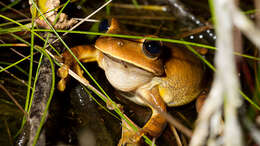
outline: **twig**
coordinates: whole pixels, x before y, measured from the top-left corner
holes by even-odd
[[[243,122],[247,128],[250,132],[250,134],[257,144],[260,145],[260,131],[258,130],[256,129],[258,129],[249,119],[245,118],[244,117]]]
[[[171,31],[171,29],[165,27],[161,27],[157,25],[153,25],[149,24],[139,23],[135,21],[131,21],[127,20],[128,21],[120,21],[120,23],[130,25],[134,25],[135,26],[147,28],[152,29],[160,30],[167,31]]]
[[[108,1],[96,10],[92,13],[86,17],[78,23],[71,28],[70,27],[69,31],[73,30],[81,24],[86,21],[91,17],[94,15],[106,6],[111,2],[113,1],[111,0]],[[62,35],[64,36],[69,33],[67,32]]]
[[[8,9],[9,9],[22,16],[28,19],[30,19],[28,16],[21,12],[15,9],[8,6],[2,2],[0,0],[0,5],[1,5],[7,8]]]
[[[232,18],[231,18],[235,26],[239,28],[247,37],[249,39],[260,49],[260,40],[259,42],[260,34],[260,29],[257,29],[256,27],[251,20],[246,17],[233,3],[230,7],[230,8],[232,11]]]
[[[233,11],[230,7],[234,6],[233,1],[227,0],[214,0],[214,8],[216,16],[217,48],[219,48],[216,54],[215,60],[216,66],[216,72],[213,85],[209,97],[206,101],[199,116],[198,124],[195,130],[194,135],[191,141],[191,146],[199,146],[204,145],[205,141],[208,136],[212,138],[207,143],[217,145],[223,142],[218,141],[212,137],[216,137],[216,130],[220,129],[219,124],[215,124],[211,122],[215,117],[219,117],[219,114],[222,113],[222,104],[224,107],[224,115],[225,119],[224,128],[224,134],[219,137],[220,140],[223,140],[224,144],[228,146],[233,145],[239,146],[243,145],[243,142],[240,124],[239,125],[238,119],[238,115],[237,110],[241,104],[241,98],[238,91],[239,89],[239,85],[238,78],[236,72],[234,55],[232,53],[234,49],[232,28],[233,29],[232,17]],[[208,129],[215,129],[209,132]],[[218,122],[220,118],[216,118]]]
[[[258,11],[260,8],[260,1],[258,0],[254,0],[255,4],[255,7]],[[256,23],[257,27],[260,27],[260,15],[255,15],[256,17]]]
[[[243,145],[243,141],[240,124],[238,120],[238,109],[241,105],[241,98],[238,92],[239,87],[239,83],[235,65],[235,61],[233,53],[234,49],[234,44],[233,39],[234,39],[232,31],[233,28],[232,19],[235,16],[232,16],[233,10],[228,7],[234,6],[234,1],[228,0],[214,0],[216,17],[216,30],[218,38],[217,41],[217,48],[219,48],[218,52],[216,55],[216,66],[217,70],[216,75],[221,80],[222,86],[222,96],[225,102],[224,107],[224,115],[225,119],[224,132],[223,136],[225,145],[229,146],[232,145],[240,146]]]
[[[7,119],[4,119],[4,122],[8,136],[10,144],[11,146],[15,145],[13,143],[12,137],[9,126],[8,127]]]
[[[18,51],[17,52],[14,48],[10,48],[10,50],[11,50],[15,53],[24,58],[26,57],[26,56],[22,54]],[[33,61],[33,62],[38,64],[38,62],[37,61]],[[28,47],[29,46],[25,44],[24,46]],[[29,58],[26,60],[31,60]],[[34,55],[36,54],[35,52]]]
[[[110,0],[104,4],[96,10],[89,15],[83,19],[69,30],[73,30],[81,24],[86,21],[91,17],[98,12],[107,5],[111,2],[113,1],[111,0]],[[59,38],[58,38],[51,43],[53,44],[59,40]],[[67,32],[62,35],[63,36],[64,36],[68,34],[68,32]],[[48,45],[45,47],[49,47],[49,43]]]
[[[52,71],[51,65],[47,57],[45,56],[44,55],[39,71],[38,78],[33,95],[31,105],[30,112],[30,116],[28,120],[30,127],[29,138],[28,145],[32,146],[34,143],[39,128],[40,128],[47,106],[49,99],[51,88],[53,78],[52,77]],[[45,135],[43,131],[44,130],[42,130],[36,145],[42,144],[40,145],[45,145]],[[48,114],[48,110],[45,116],[46,118]],[[42,122],[45,123],[45,122],[46,121]]]
[[[221,89],[221,83],[219,83],[219,80],[213,82],[212,88],[209,94],[207,99],[204,104],[201,110],[198,118],[196,127],[190,143],[191,146],[200,146],[204,145],[205,141],[209,134],[209,128],[210,126],[209,121],[211,120],[211,116],[216,112],[217,112],[221,111],[221,107],[223,102],[223,98],[221,98],[221,94],[219,90],[220,87]]]
[[[5,72],[15,79],[17,80],[26,86],[28,86],[27,82],[19,78],[13,74],[8,71],[9,70],[4,70],[4,72]],[[3,69],[2,65],[1,67],[0,65],[0,69]],[[31,88],[31,87],[30,86],[30,88]]]
[[[197,28],[190,30],[187,32],[185,32],[176,37],[177,38],[183,38],[196,34],[200,33],[204,31],[206,31],[213,28],[212,27],[211,25],[204,25],[206,26],[201,26]],[[212,32],[212,37],[214,35]]]
[[[141,20],[161,20],[172,21],[176,20],[175,18],[167,16],[155,16],[157,17],[151,16],[145,16],[147,15],[142,16],[138,15],[134,16],[124,15],[115,15],[111,16],[107,16],[110,18],[112,17],[113,18],[120,19],[124,19],[128,20],[131,19],[136,20],[134,19]]]
[[[138,5],[138,7],[134,6],[136,5],[128,4],[124,4],[114,3],[110,5],[117,8],[133,9],[147,10],[158,11],[164,11],[164,12],[168,10],[168,7],[166,6],[150,5]]]
[[[28,45],[23,43],[16,43],[14,44],[13,45],[13,46],[18,47],[28,47]],[[24,58],[26,57],[26,56],[22,54],[18,51],[17,52],[14,48],[10,48],[10,50],[11,50],[15,53]],[[4,44],[5,42],[2,40],[0,40],[0,42]],[[34,61],[34,63],[39,63],[36,61]],[[28,57],[27,60],[30,60]],[[35,53],[34,52],[34,54],[35,54]]]
[[[3,91],[4,89],[4,91],[11,99],[19,109],[23,112],[26,117],[28,117],[27,111],[26,113],[23,108],[18,102],[6,88],[1,84],[0,83],[0,87]]]
[[[83,18],[73,18],[76,20],[87,22],[100,22],[100,20],[92,19],[83,20],[85,19]]]
[[[182,143],[178,133],[176,129],[173,125],[170,124],[170,128],[172,132],[173,132],[176,139],[176,141],[178,146],[182,146]]]

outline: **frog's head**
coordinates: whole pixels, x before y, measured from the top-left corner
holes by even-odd
[[[102,36],[97,39],[97,40],[95,44],[95,47],[99,50],[105,54],[117,59],[136,66],[137,67],[152,73],[156,75],[162,75],[164,72],[162,61],[160,58],[160,56],[162,49],[162,43],[157,41],[152,41],[144,39],[146,38],[136,39],[123,38],[117,37],[106,36]],[[116,19],[111,19],[110,26],[108,21],[104,21],[102,22],[100,28],[104,31],[105,29],[107,34],[126,34],[126,31],[121,29]],[[155,37],[150,35],[146,37]]]

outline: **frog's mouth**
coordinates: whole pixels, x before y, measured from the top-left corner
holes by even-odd
[[[105,72],[107,78],[112,85],[116,88],[122,91],[132,91],[141,86],[145,84],[151,80],[154,76],[154,74],[153,73],[136,66],[132,64],[115,58],[107,54],[104,54],[103,52],[103,58],[100,63]]]
[[[126,68],[131,67],[137,68],[141,70],[145,71],[152,74],[152,72],[148,70],[147,70],[144,68],[142,68],[129,62],[124,61],[116,58],[108,54],[103,53],[104,56],[108,58],[112,61],[118,63],[122,65]]]

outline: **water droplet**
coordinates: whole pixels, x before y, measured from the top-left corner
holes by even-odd
[[[195,17],[193,16],[189,17],[192,19],[190,20],[195,20]]]
[[[79,5],[77,7],[77,9],[81,10],[79,9],[83,8]]]
[[[167,7],[163,7],[162,11],[166,12],[167,11]]]
[[[195,21],[196,24],[200,24],[200,21],[198,20]]]

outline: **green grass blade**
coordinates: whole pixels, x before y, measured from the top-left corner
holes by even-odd
[[[25,75],[28,76],[28,72],[27,72],[23,69],[17,65],[14,65],[14,67]],[[4,62],[0,61],[0,64],[7,65],[12,65],[12,63]]]
[[[207,66],[215,72],[216,70],[216,68],[202,56],[194,49],[190,46],[186,46],[189,50],[199,57]],[[244,93],[242,92],[244,91],[239,90],[240,95],[253,106],[257,109],[260,110],[260,106],[257,104],[250,98]]]
[[[12,7],[16,5],[20,2],[20,0],[16,0],[14,1],[8,5],[6,5],[8,6],[1,9],[0,10],[2,12],[6,11],[7,9]]]
[[[30,108],[31,110],[32,102],[34,97],[35,87],[36,89],[36,84],[38,79],[39,71],[43,56],[43,54],[41,54],[39,61],[39,63],[37,67],[36,73],[35,74],[35,78],[32,89],[32,93],[30,99],[30,101],[28,107],[28,113],[30,113]]]
[[[25,105],[25,112],[26,110],[28,114],[29,103],[31,94],[31,88],[32,78],[33,64],[33,60],[34,44],[34,35],[35,34],[31,33],[31,37],[30,52],[30,57],[31,55],[30,60],[29,73],[28,82],[27,93]],[[28,117],[24,116],[22,124],[22,128],[26,122],[27,119],[26,118]],[[35,31],[34,30],[34,19],[32,19],[32,25],[31,32]]]
[[[68,4],[69,4],[70,0],[66,0],[68,1],[64,4],[62,8],[58,13],[54,21],[53,25],[55,25],[57,21],[58,20],[60,15]]]
[[[143,39],[159,41],[173,43],[185,45],[195,46],[209,49],[213,50],[217,50],[217,48],[216,47],[203,44],[196,43],[180,40],[178,40],[163,38],[145,37],[141,36],[126,35],[116,34],[111,34],[95,32],[76,31],[62,30],[55,30],[58,32],[65,32],[78,34],[91,35],[98,35],[107,36],[116,37],[132,39]],[[236,52],[234,52],[235,55],[243,57],[248,59],[252,59],[255,60],[260,61],[260,58],[248,55],[243,54]],[[53,30],[41,29],[35,29],[35,31],[51,31]]]
[[[197,56],[200,58],[198,59],[200,59],[211,69],[215,72],[216,70],[214,66],[207,60],[195,50],[195,49],[188,45],[185,45],[188,49],[189,50]]]
[[[23,29],[27,30],[29,31],[42,40],[45,41],[45,39],[38,34],[34,32],[36,31],[31,32],[30,27],[32,27],[31,23],[24,25],[14,20],[0,14],[0,18],[1,16],[2,18],[14,23],[18,25],[19,25],[19,27],[20,29],[17,29],[15,28],[13,31],[12,29],[9,31],[8,29],[4,29],[4,31],[2,31],[3,32],[8,33],[13,32],[17,32],[17,30],[21,31],[21,29]],[[48,45],[60,56],[60,53],[49,43]],[[0,35],[1,33],[1,31],[0,29]],[[29,46],[31,45],[26,44]],[[13,35],[12,33],[11,35]]]
[[[85,92],[89,95],[91,99],[95,101],[99,106],[112,116],[121,121],[121,119],[117,116],[111,112],[104,106],[96,100],[93,96],[92,94],[91,96],[91,94],[87,89],[85,86],[82,86]]]
[[[15,66],[25,60],[29,58],[30,58],[30,54],[29,56],[25,57],[22,59],[14,63],[13,63],[10,65],[0,70],[0,73],[3,71]]]
[[[138,3],[136,0],[132,0],[133,5],[137,8],[139,8],[139,4]]]
[[[6,23],[1,23],[0,26],[1,27],[11,25],[15,23],[11,22],[8,22]],[[24,19],[20,20],[15,20],[20,23],[23,22],[32,21],[29,19]],[[6,27],[5,29],[7,29]],[[0,28],[0,29],[1,29],[2,28]]]
[[[15,45],[13,44],[0,44],[0,47],[13,47]]]

